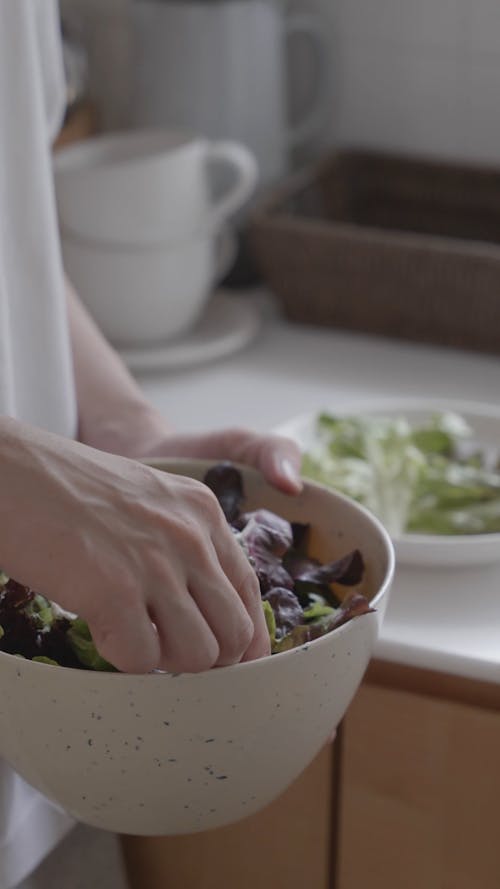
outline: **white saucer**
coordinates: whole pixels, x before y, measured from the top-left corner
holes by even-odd
[[[181,369],[226,356],[244,347],[256,336],[261,324],[261,309],[258,303],[250,298],[219,292],[212,297],[204,315],[196,325],[182,337],[158,346],[141,348],[131,347],[119,351],[130,371],[140,372]]]

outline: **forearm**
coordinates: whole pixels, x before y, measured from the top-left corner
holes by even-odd
[[[67,282],[68,313],[73,357],[79,421],[78,439],[99,448],[123,454],[137,452],[140,448],[141,428],[147,426],[149,438],[151,428],[158,426],[165,435],[167,427],[165,421],[159,417],[144,397],[139,387],[128,371],[118,355],[108,343],[80,301],[71,284]],[[137,442],[133,441],[133,429],[137,430]]]
[[[75,525],[68,521],[65,508],[72,499],[71,489],[64,482],[67,466],[79,455],[87,450],[79,444],[6,416],[0,416],[0,486],[3,494],[0,500],[0,568],[19,581],[48,594],[65,559],[71,536],[75,536]]]
[[[79,414],[79,440],[100,450],[134,458],[179,456],[218,460],[225,459],[252,465],[259,469],[271,483],[290,494],[298,493],[301,489],[299,448],[291,441],[277,436],[258,434],[249,430],[236,428],[192,434],[177,434],[146,400],[118,356],[103,337],[68,284],[68,305]]]
[[[30,456],[30,445],[26,430],[18,421],[6,416],[0,416],[0,483],[2,494],[0,501],[0,569],[16,577],[20,567],[19,558],[23,551],[30,553],[31,547],[26,545],[23,518],[27,518],[28,524],[33,521],[33,515],[29,507],[27,496],[31,487],[33,466]]]

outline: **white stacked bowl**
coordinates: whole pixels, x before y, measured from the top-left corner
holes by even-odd
[[[107,338],[119,346],[149,346],[173,338],[192,326],[201,314],[214,287],[225,271],[231,259],[226,241],[221,248],[220,236],[223,226],[252,193],[258,177],[254,158],[244,147],[234,143],[215,143],[188,133],[159,129],[104,134],[60,150],[54,158],[54,178],[65,271]],[[223,173],[224,184],[217,189],[217,176]]]

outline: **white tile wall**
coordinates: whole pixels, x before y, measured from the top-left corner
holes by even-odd
[[[496,0],[462,0],[463,4],[467,43],[466,48],[468,53],[475,56],[482,56],[487,53],[500,54],[500,3]]]
[[[337,118],[334,123],[337,140],[342,144],[354,144],[415,151],[449,152],[459,142],[462,123],[459,112],[457,90],[457,62],[455,54],[429,46],[424,50],[401,46],[397,43],[376,43],[364,40],[350,40],[341,46],[339,65],[339,97]]]
[[[353,143],[406,150],[451,157],[500,163],[500,0],[308,0],[320,5],[332,17],[336,49],[334,99],[332,103],[332,131],[334,140],[345,145]]]
[[[370,0],[323,0],[323,6],[331,8],[341,37],[364,37],[375,42],[383,41],[403,46],[432,46],[454,48],[462,42],[464,27],[463,23],[462,0]]]
[[[459,80],[460,116],[462,127],[460,149],[463,156],[477,158],[500,165],[500,55],[492,54],[484,58],[480,56],[467,59],[461,67]]]
[[[286,0],[290,8],[321,9],[331,42],[331,106],[326,134],[318,143],[361,144],[496,162],[500,162],[500,0]],[[128,60],[128,38],[126,26],[127,0],[62,0],[63,8],[77,10],[86,22],[92,57],[92,87],[102,106],[104,124],[109,127],[126,124]]]

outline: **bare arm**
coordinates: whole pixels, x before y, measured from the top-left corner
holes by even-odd
[[[233,428],[200,434],[179,434],[170,427],[167,422],[147,401],[117,354],[107,342],[81,303],[73,288],[67,283],[68,305],[79,414],[79,440],[102,450],[133,457],[175,456],[228,459],[255,466],[261,470],[270,482],[290,494],[296,493],[302,488],[299,476],[300,454],[294,443],[278,436],[259,435],[247,429]]]
[[[70,290],[69,314],[78,401],[81,442],[74,442],[0,415],[0,567],[17,580],[37,590],[88,621],[100,653],[120,669],[134,673],[159,668],[177,671],[195,671],[260,656],[269,652],[269,639],[264,619],[257,578],[233,536],[215,498],[206,486],[182,477],[160,473],[127,457],[159,453],[237,459],[257,466],[290,494],[300,486],[293,474],[299,455],[294,445],[287,440],[236,429],[199,436],[174,435],[161,416],[146,404],[141,392]]]
[[[144,425],[149,429],[161,428],[164,436],[167,432],[167,424],[146,401],[139,387],[128,371],[118,355],[104,337],[83,305],[68,280],[66,284],[70,333],[74,367],[79,420],[79,437],[81,441],[106,451],[139,456],[140,442],[134,439],[134,430],[139,431]]]

